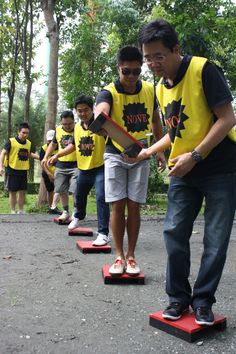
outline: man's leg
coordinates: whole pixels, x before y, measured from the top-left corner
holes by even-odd
[[[128,245],[127,258],[130,257],[135,257],[135,249],[139,233],[140,225],[140,204],[131,200],[128,199],[127,201],[128,213],[126,227],[127,227],[128,241]]]
[[[123,199],[112,203],[112,209],[111,224],[113,237],[115,244],[116,252],[116,256],[125,259],[125,257],[123,249],[123,242],[125,230],[126,222],[125,217],[125,213],[126,199]]]
[[[59,203],[60,199],[60,194],[58,193],[53,193],[53,197],[52,201],[51,206],[52,209],[56,208],[58,203]]]
[[[12,213],[16,211],[17,197],[17,192],[13,192],[9,191],[9,202],[11,210]]]
[[[172,177],[170,183],[168,194],[168,206],[164,226],[164,236],[168,258],[167,259],[166,284],[166,291],[169,297],[169,301],[170,305],[163,311],[162,317],[168,320],[178,320],[189,307],[191,300],[191,287],[188,280],[190,272],[190,249],[189,240],[191,236],[194,221],[201,207],[203,197],[202,193],[198,191],[198,186],[193,183],[192,179],[183,177],[185,178]]]
[[[84,219],[86,215],[87,199],[89,193],[94,184],[94,176],[93,174],[82,171],[81,170],[77,176],[76,183],[75,203],[76,211],[74,215],[77,219],[82,220]]]
[[[76,208],[76,195],[77,183],[77,179],[78,175],[82,172],[77,169],[78,168],[74,168],[70,170],[70,176],[69,185],[69,189],[68,189],[71,194],[72,194],[73,202],[74,209],[73,216],[75,216]]]
[[[18,190],[18,200],[19,212],[23,212],[24,211],[25,197],[25,192],[24,190],[20,190],[19,192]]]
[[[113,265],[109,269],[109,273],[112,275],[119,275],[123,273],[125,269],[125,257],[123,249],[123,242],[125,230],[126,223],[125,222],[125,208],[127,200],[127,170],[123,160],[121,156],[113,154],[104,154],[105,166],[105,199],[107,203],[111,203],[112,205],[111,225],[113,237],[116,249],[116,253],[117,257]]]
[[[69,198],[69,197],[68,193],[60,193],[61,202],[62,204],[63,210],[66,210],[68,213]]]
[[[61,202],[63,209],[62,215],[58,218],[63,221],[64,221],[68,220],[69,216],[69,192],[68,194],[70,176],[68,176],[68,172],[66,169],[62,169],[56,168],[56,170],[54,176],[54,183],[55,189],[54,187],[54,192],[60,194]]]
[[[75,190],[75,204],[74,202],[75,211],[73,215],[73,218],[71,222],[68,227],[69,230],[75,229],[75,228],[79,227],[81,223],[80,221],[84,220],[86,215],[87,199],[89,193],[94,184],[94,173],[89,171],[80,171],[77,176],[77,184]]]
[[[149,161],[145,160],[136,164],[127,164],[128,174],[128,184],[127,191],[128,195],[127,204],[128,209],[127,224],[128,243],[127,262],[127,267],[126,272],[131,275],[136,275],[140,273],[140,269],[135,259],[135,249],[139,233],[140,225],[140,204],[146,202],[149,173],[150,168]]]
[[[194,286],[192,304],[193,309],[200,307],[204,307],[211,309],[212,304],[215,302],[215,293],[221,277],[226,259],[226,255],[233,223],[236,206],[236,176],[233,174],[228,174],[226,175],[212,176],[203,178],[199,183],[199,188],[201,188],[205,195],[206,206],[204,215],[205,221],[204,240],[203,238],[204,249],[201,260],[199,272]]]
[[[109,204],[105,202],[104,178],[104,169],[103,167],[96,169],[95,175],[95,179],[96,199],[97,210],[98,222],[98,233],[108,236],[109,232],[109,225],[110,213]],[[109,241],[109,239],[106,240]]]
[[[202,193],[198,191],[198,187],[191,183],[191,179],[185,178],[172,177],[170,183],[168,194],[168,206],[164,226],[164,238],[168,257],[167,260],[166,283],[166,291],[169,296],[169,303],[180,303],[183,305],[188,306],[191,301],[191,287],[188,280],[190,269],[190,249],[189,240],[192,233],[193,223],[200,210],[203,198]]]
[[[53,194],[54,196],[53,192],[47,192],[48,205],[51,206],[53,201]]]

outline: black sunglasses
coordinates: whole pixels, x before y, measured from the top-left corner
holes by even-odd
[[[128,76],[132,74],[134,76],[139,76],[141,72],[141,68],[130,69],[128,68],[121,68],[121,71],[124,76]]]

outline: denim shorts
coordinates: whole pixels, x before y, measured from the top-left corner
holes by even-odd
[[[106,202],[112,202],[120,200],[127,198],[135,202],[140,203],[146,203],[148,181],[150,168],[149,164],[149,160],[145,160],[137,163],[128,163],[124,161],[121,155],[116,154],[104,153],[105,169],[105,196]]]

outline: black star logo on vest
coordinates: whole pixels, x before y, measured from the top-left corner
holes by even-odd
[[[93,136],[84,136],[86,137],[81,137],[78,147],[81,154],[81,156],[91,156],[94,149],[94,141],[92,137]]]
[[[173,101],[165,107],[165,121],[168,128],[171,141],[172,142],[174,142],[175,137],[177,137],[182,138],[181,134],[181,130],[185,130],[184,121],[190,118],[183,112],[185,107],[184,105],[181,105],[181,99],[178,101]]]
[[[72,139],[72,135],[63,135],[60,140],[60,145],[62,149],[63,149],[69,145],[71,143]]]
[[[147,110],[145,107],[144,103],[131,103],[133,104],[124,105],[123,114],[124,125],[127,127],[127,131],[130,132],[138,132],[147,130],[149,122],[149,113],[148,115]]]
[[[21,161],[27,161],[28,159],[29,153],[27,149],[21,148],[20,150],[19,148],[18,155],[18,159]]]

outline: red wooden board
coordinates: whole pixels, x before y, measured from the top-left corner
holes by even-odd
[[[145,278],[144,273],[142,272],[140,272],[140,274],[136,276],[131,276],[126,273],[121,274],[123,275],[115,276],[111,275],[109,272],[110,265],[104,265],[102,268],[102,272],[105,284],[116,284],[120,283],[127,284],[144,284]]]
[[[222,330],[226,328],[226,317],[221,315],[215,314],[215,321],[213,326],[202,326],[198,325],[195,321],[195,317],[194,313],[191,309],[189,312],[184,313],[182,317],[175,321],[162,318],[163,311],[156,312],[149,315],[150,321],[150,325],[151,325],[168,333],[185,340],[189,342],[192,342],[200,338],[204,335],[211,330],[218,329]]]
[[[71,236],[93,236],[93,230],[90,228],[85,228],[80,227],[70,230],[68,230],[68,234]]]
[[[59,217],[57,217],[52,220],[59,225],[69,225],[72,220],[70,217],[68,220],[64,221],[59,220]]]
[[[94,246],[92,245],[93,241],[77,241],[76,243],[78,248],[80,249],[82,253],[111,253],[111,247],[110,245],[98,246]]]

